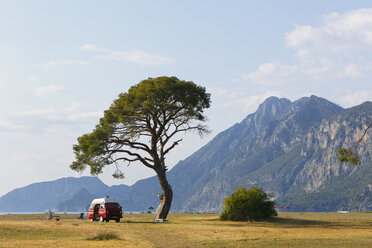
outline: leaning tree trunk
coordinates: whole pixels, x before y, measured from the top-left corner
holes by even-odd
[[[167,180],[165,171],[161,170],[155,172],[157,172],[159,182],[163,193],[162,194],[158,194],[160,201],[160,203],[156,210],[154,218],[156,220],[162,219],[162,220],[166,219],[168,214],[170,210],[171,205],[173,196],[173,192],[171,187]]]

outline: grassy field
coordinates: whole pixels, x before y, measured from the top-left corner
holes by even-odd
[[[46,221],[46,215],[0,215],[0,247],[354,247],[372,247],[372,213],[351,213],[347,214],[329,213],[280,213],[278,217],[270,221],[258,222],[240,222],[218,221],[218,214],[170,214],[168,223],[153,223],[151,214],[126,214],[120,223],[92,223],[86,220],[77,220],[78,215],[61,215],[61,221]],[[110,240],[100,240],[106,238]]]

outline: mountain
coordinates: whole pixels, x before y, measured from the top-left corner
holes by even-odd
[[[283,205],[290,205],[294,210],[301,211],[312,211],[316,210],[329,211],[333,211],[338,209],[372,211],[372,161],[371,157],[372,147],[370,135],[365,138],[356,152],[363,156],[361,165],[355,166],[339,166],[333,155],[338,147],[343,146],[347,147],[354,143],[362,134],[367,124],[371,122],[372,106],[372,102],[366,102],[358,106],[343,111],[339,114],[328,121],[323,121],[314,131],[314,139],[307,138],[304,142],[310,147],[318,147],[317,155],[307,161],[308,170],[313,172],[311,176],[315,178],[314,182],[319,181],[325,182],[317,186],[315,183],[306,185],[305,190],[307,194],[294,191],[277,200],[278,204]],[[316,185],[316,190],[312,190],[312,185]],[[326,179],[320,178],[323,174]],[[304,173],[303,177],[309,175]]]
[[[234,191],[234,189],[243,185],[250,186],[257,184],[265,190],[273,194],[279,203],[290,205],[293,210],[330,210],[335,211],[342,207],[351,210],[372,210],[370,198],[363,198],[371,187],[372,181],[371,177],[372,167],[370,154],[371,142],[367,139],[359,151],[363,156],[363,163],[355,168],[347,164],[340,164],[337,160],[337,147],[351,145],[361,133],[372,118],[372,103],[368,102],[353,108],[345,110],[339,106],[322,98],[313,96],[302,98],[293,102],[275,97],[268,98],[259,106],[256,112],[247,116],[243,121],[220,133],[213,140],[186,159],[178,163],[168,174],[169,181],[174,191],[174,199],[172,205],[172,211],[221,211],[223,199]],[[158,203],[157,195],[160,191],[156,177],[140,181],[132,186],[129,191],[121,195],[120,199],[126,203],[126,209],[133,211],[139,209],[143,210]],[[327,207],[323,204],[314,204],[311,208],[302,206],[307,201],[300,197],[313,194],[322,194],[322,198],[327,198],[327,190],[333,189],[334,194],[330,196],[336,203]],[[357,194],[360,198],[353,200],[343,200],[353,194]],[[352,181],[346,187],[345,177]],[[354,187],[353,180],[359,183],[357,188]],[[301,204],[295,199],[302,199]]]
[[[80,200],[87,200],[89,194],[89,197],[97,196],[101,197],[108,195],[111,197],[118,197],[118,192],[123,193],[130,187],[126,185],[121,185],[109,187],[97,178],[95,177],[82,177],[78,178],[68,177],[52,181],[36,183],[20,188],[11,191],[0,198],[0,212],[34,212],[54,209],[58,211],[83,211],[92,199],[91,197],[88,203]],[[79,200],[80,204],[74,204],[70,207],[66,207],[67,202],[71,204],[74,200]]]
[[[55,211],[64,212],[83,212],[87,211],[87,208],[94,198],[102,198],[102,195],[100,196],[95,195],[91,193],[86,189],[82,188],[70,199],[63,201],[58,203],[58,205],[54,207]]]
[[[221,211],[224,198],[243,185],[247,187],[257,184],[276,199],[278,206],[289,206],[292,211],[336,211],[340,209],[349,210],[372,210],[372,145],[369,131],[357,151],[362,157],[362,163],[355,167],[337,162],[337,147],[349,147],[361,136],[364,129],[372,119],[372,102],[367,102],[348,109],[344,109],[328,100],[315,96],[301,98],[293,102],[284,98],[270,97],[260,104],[256,112],[249,115],[243,120],[217,135],[209,143],[175,166],[166,174],[174,192],[174,196],[171,211],[213,212]],[[146,211],[150,207],[156,207],[159,202],[157,194],[161,192],[158,180],[154,177],[141,180],[131,186],[122,185],[109,187],[94,177],[84,177],[80,178],[65,178],[54,181],[34,184],[12,191],[0,198],[0,211],[38,211],[54,208],[60,211],[83,211],[92,198],[108,195],[117,198],[125,211]]]

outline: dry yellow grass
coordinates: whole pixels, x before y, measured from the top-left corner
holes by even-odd
[[[240,222],[218,221],[218,214],[170,214],[168,223],[153,223],[151,214],[125,214],[121,223],[94,223],[84,220],[77,220],[77,215],[61,215],[61,221],[46,221],[46,215],[6,215],[0,216],[0,247],[354,247],[372,247],[372,213],[352,213],[348,214],[328,213],[282,213],[276,218],[270,221],[260,222]],[[120,239],[115,239],[103,241],[90,240],[95,236],[101,233],[115,234]]]

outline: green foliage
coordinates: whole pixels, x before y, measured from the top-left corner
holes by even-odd
[[[339,147],[337,151],[339,155],[338,160],[341,162],[349,162],[352,166],[358,165],[362,162],[361,161],[358,155],[354,153],[351,149],[343,148]]]
[[[130,88],[127,93],[122,93],[105,112],[99,123],[91,133],[85,134],[78,138],[78,143],[73,148],[76,160],[69,167],[76,171],[83,171],[89,165],[91,175],[98,175],[106,165],[116,163],[120,161],[129,163],[139,161],[148,167],[153,168],[161,166],[163,170],[167,170],[164,164],[166,154],[177,145],[180,140],[170,142],[177,132],[197,131],[201,134],[207,131],[206,127],[199,123],[207,120],[202,111],[210,106],[210,94],[206,93],[205,88],[188,81],[182,81],[175,77],[157,77],[144,80]],[[123,174],[119,169],[112,175],[116,178],[124,178]],[[149,137],[146,142],[140,137]]]
[[[275,203],[268,198],[271,196],[266,193],[256,185],[252,187],[247,189],[243,186],[244,187],[237,188],[235,192],[224,200],[224,208],[220,216],[221,220],[243,221],[252,220],[260,220],[269,218],[277,215],[277,214],[274,208]]]
[[[118,99],[114,101],[114,103],[110,109],[114,117],[118,118],[120,122],[133,124],[131,123],[137,122],[139,118],[144,117],[149,113],[153,113],[157,114],[163,111],[173,115],[177,118],[183,116],[203,121],[205,118],[202,113],[204,108],[209,108],[210,104],[210,95],[205,92],[205,88],[197,85],[192,82],[182,81],[175,77],[159,77],[155,79],[151,78],[142,81],[129,89],[128,93],[124,93],[120,94]]]

